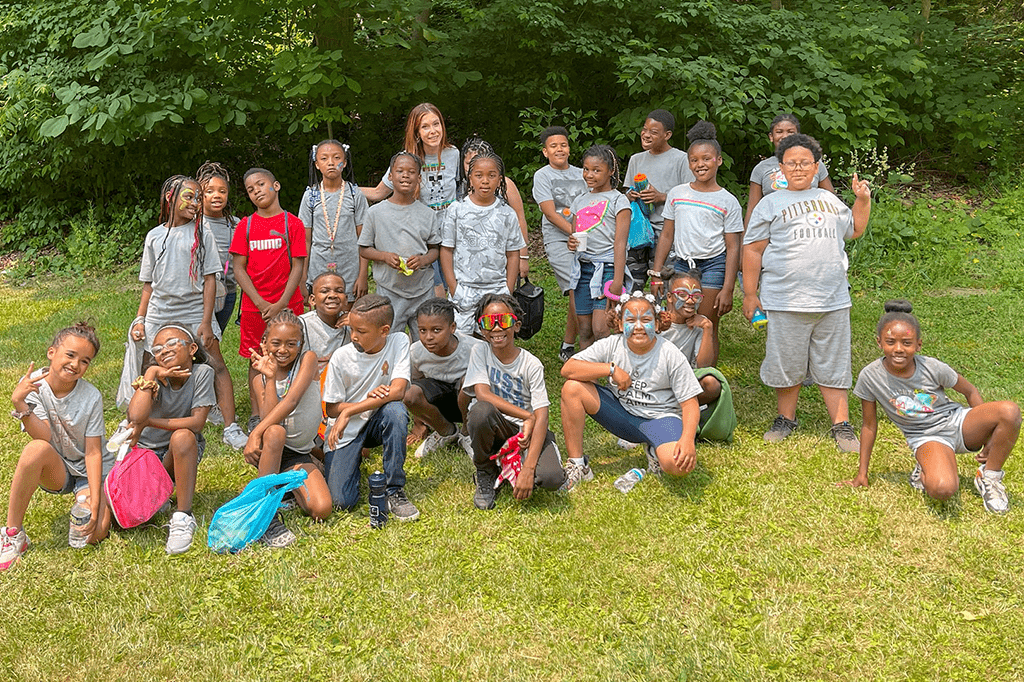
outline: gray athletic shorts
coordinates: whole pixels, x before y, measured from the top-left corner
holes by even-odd
[[[571,283],[571,278],[575,256],[574,252],[570,251],[567,246],[568,235],[557,228],[545,226],[542,229],[546,256],[555,276],[557,282],[562,294],[567,295],[572,288]]]
[[[432,286],[420,295],[412,296],[407,293],[390,290],[378,284],[376,293],[389,297],[394,311],[394,320],[391,327],[390,334],[403,333],[408,325],[412,342],[418,341],[418,329],[416,315],[416,311],[422,303],[434,297]]]
[[[919,447],[929,442],[938,442],[950,448],[955,453],[959,454],[973,452],[965,444],[962,431],[963,423],[971,408],[962,407],[950,414],[944,426],[940,432],[906,439],[908,444],[915,455]]]
[[[822,313],[810,313],[775,311],[766,311],[768,320],[765,358],[760,371],[761,382],[772,388],[785,388],[799,385],[808,377],[818,385],[828,388],[849,389],[852,384],[850,308]]]

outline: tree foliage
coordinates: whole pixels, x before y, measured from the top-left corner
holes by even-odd
[[[82,0],[72,4],[48,0],[14,0],[0,9],[0,217],[18,220],[5,226],[0,243],[9,247],[52,242],[73,216],[91,207],[91,216],[151,215],[161,180],[172,173],[191,172],[206,158],[220,159],[240,172],[250,165],[265,165],[281,175],[284,203],[295,206],[305,180],[308,145],[329,135],[351,142],[358,181],[374,183],[401,139],[405,113],[417,101],[435,101],[445,112],[453,138],[479,133],[492,141],[526,182],[526,171],[540,162],[533,139],[541,126],[557,122],[573,128],[580,145],[597,140],[614,143],[623,156],[637,149],[637,130],[646,112],[658,106],[673,110],[679,122],[676,142],[698,117],[715,122],[730,161],[726,175],[741,180],[760,155],[767,154],[766,126],[778,111],[795,111],[834,156],[870,146],[886,146],[907,158],[922,155],[953,172],[970,172],[981,164],[1010,163],[1024,147],[1020,86],[1024,69],[1024,35],[1010,5],[973,3],[932,8],[926,22],[917,4],[891,7],[876,0],[856,0],[847,4],[802,0],[772,10],[770,2],[617,0],[385,0],[371,4],[348,0],[322,5],[296,0],[148,0]]]

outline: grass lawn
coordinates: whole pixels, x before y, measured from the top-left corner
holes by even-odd
[[[804,389],[799,408],[800,430],[783,444],[767,445],[760,437],[774,416],[774,396],[757,378],[764,342],[737,311],[725,317],[720,367],[731,382],[740,424],[733,445],[699,445],[697,470],[685,480],[646,479],[626,497],[611,486],[617,475],[644,462],[641,450],[621,452],[610,435],[589,424],[586,443],[597,477],[570,495],[539,492],[524,504],[503,493],[492,513],[472,506],[472,466],[456,448],[408,465],[408,492],[423,513],[420,522],[371,531],[365,505],[316,526],[294,510],[284,517],[300,541],[287,551],[256,548],[228,557],[209,552],[201,529],[190,553],[169,559],[164,552],[166,517],[140,529],[117,531],[96,549],[70,550],[66,542],[70,498],[36,494],[25,523],[34,545],[17,568],[0,576],[0,679],[351,680],[733,680],[1020,679],[1024,674],[1024,592],[1019,581],[1024,557],[1024,487],[1019,446],[1006,467],[1012,510],[1003,518],[987,514],[972,488],[973,460],[961,456],[961,494],[947,505],[929,504],[906,483],[913,459],[895,427],[882,420],[869,489],[850,490],[834,484],[855,474],[857,454],[840,454],[827,438],[828,421],[817,389]],[[854,294],[854,374],[878,354],[872,337],[883,300],[900,295],[911,297],[924,329],[925,351],[952,364],[980,388],[985,398],[1022,400],[1020,352],[1024,338],[1018,291],[969,285],[960,280]],[[105,394],[108,433],[121,417],[113,405],[126,327],[135,314],[139,288],[130,273],[113,278],[0,284],[0,383],[8,393],[30,360],[41,362],[53,331],[87,315],[97,321],[104,347],[86,377]],[[208,450],[200,467],[195,510],[201,526],[254,475],[239,455],[220,443],[220,427],[207,426]],[[549,273],[540,272],[549,305],[544,333],[523,344],[545,362],[554,430],[559,433],[557,343],[564,327],[564,308]],[[6,495],[25,438],[6,415],[0,419],[0,495]],[[235,379],[245,377],[233,326],[224,341]],[[240,415],[247,416],[246,393],[239,382]],[[859,426],[859,405],[852,406],[852,421]]]

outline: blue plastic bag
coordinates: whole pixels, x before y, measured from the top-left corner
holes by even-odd
[[[250,482],[240,494],[220,507],[213,516],[208,533],[208,547],[217,553],[238,552],[264,535],[279,507],[284,494],[302,485],[307,477],[307,471],[298,469],[256,478]]]
[[[630,201],[631,214],[631,218],[628,237],[628,249],[655,246],[655,237],[652,225],[646,214],[645,208],[641,202],[635,201]]]

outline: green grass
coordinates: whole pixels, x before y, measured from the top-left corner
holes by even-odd
[[[626,497],[611,487],[616,476],[643,461],[641,451],[620,452],[609,434],[589,425],[585,449],[593,458],[597,478],[569,496],[540,492],[523,504],[503,493],[493,513],[472,507],[472,466],[454,449],[408,465],[408,491],[423,513],[420,522],[371,531],[365,505],[318,525],[291,511],[285,520],[301,539],[289,550],[252,549],[230,557],[207,551],[202,529],[191,552],[169,559],[163,552],[167,529],[154,525],[118,532],[94,550],[74,551],[65,546],[70,498],[36,494],[25,522],[34,544],[18,568],[0,576],[0,676],[4,679],[605,680],[742,680],[1010,679],[1024,676],[1024,592],[1020,584],[1024,506],[1019,447],[1006,467],[1012,510],[1005,518],[986,514],[971,485],[971,459],[961,458],[961,494],[945,506],[928,503],[905,482],[912,464],[908,449],[891,423],[882,423],[869,489],[852,491],[834,484],[856,473],[856,455],[840,454],[825,437],[828,421],[818,392],[805,389],[799,407],[800,431],[783,444],[770,446],[760,439],[774,415],[774,396],[757,378],[764,340],[735,312],[724,319],[721,368],[731,381],[740,422],[734,445],[699,445],[697,469],[686,480],[647,479]],[[909,295],[923,323],[926,351],[951,363],[978,385],[986,399],[1020,399],[1020,349],[1024,341],[1018,291],[987,288],[985,283],[953,281],[926,289],[858,291],[853,306],[854,372],[877,355],[872,333],[884,299]],[[105,344],[87,376],[106,396],[108,431],[120,418],[113,404],[125,330],[137,306],[138,283],[123,277],[0,286],[0,385],[11,388],[30,360],[42,361],[50,334],[71,320],[92,316]],[[195,510],[202,525],[254,475],[220,440],[220,427],[207,427],[208,449],[200,468]],[[524,345],[545,362],[554,430],[559,433],[557,349],[565,318],[561,300],[549,294],[546,329]],[[7,417],[0,419],[0,494],[5,494],[25,438]],[[245,376],[233,327],[224,342],[235,378]],[[539,284],[555,292],[549,273],[540,272]]]

